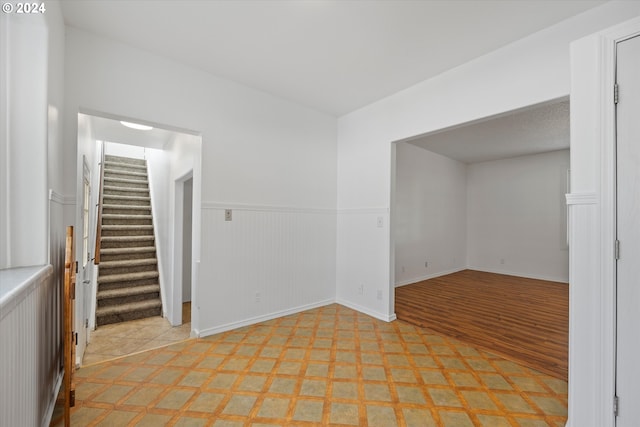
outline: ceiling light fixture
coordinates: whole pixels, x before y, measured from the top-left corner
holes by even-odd
[[[133,129],[142,130],[150,130],[154,127],[130,122],[125,121],[120,121],[121,124],[125,126]]]

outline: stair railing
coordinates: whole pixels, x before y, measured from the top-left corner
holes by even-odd
[[[94,261],[95,266],[100,264],[101,235],[102,225],[103,192],[104,173],[105,165],[105,155],[104,150],[105,142],[102,142],[101,147],[101,157],[99,165],[100,165],[100,178],[98,199],[97,208],[97,222]]]

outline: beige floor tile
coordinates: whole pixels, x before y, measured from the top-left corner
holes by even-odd
[[[257,396],[243,395],[233,395],[225,407],[222,413],[224,414],[233,415],[247,416],[252,409],[257,399]]]
[[[399,321],[386,323],[337,305],[332,305],[199,339],[180,340],[163,347],[82,367],[76,375],[76,406],[71,413],[76,425],[124,425],[128,423],[144,425],[245,426],[344,425],[431,427],[502,426],[506,420],[527,427],[558,427],[566,421],[567,390],[565,382],[516,365],[493,354]],[[105,326],[99,336],[115,346],[117,342]],[[62,411],[55,409],[53,426],[60,425]],[[151,328],[151,319],[138,324],[139,329]],[[170,330],[159,328],[161,334]]]
[[[443,411],[439,411],[440,418],[442,423],[442,427],[474,427],[473,423],[467,414],[462,412]]]
[[[318,423],[322,420],[323,406],[324,405],[322,401],[317,401],[305,400],[299,399],[296,405],[293,416],[293,420],[298,421],[305,421]]]
[[[359,414],[358,405],[354,404],[340,403],[331,403],[330,415],[329,422],[337,424],[356,425],[360,425],[359,418]]]
[[[407,426],[416,427],[438,427],[430,411],[425,409],[411,408],[403,408],[402,411],[405,422]]]
[[[368,427],[393,427],[398,425],[396,416],[393,408],[385,406],[380,406],[366,405]]]

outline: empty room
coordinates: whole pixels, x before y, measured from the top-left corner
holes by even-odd
[[[396,294],[395,307],[397,318],[461,339],[531,368],[567,380],[568,324],[568,277],[569,265],[565,194],[569,192],[569,101],[560,100],[418,137],[396,144],[395,208],[392,212],[394,229]]]
[[[638,339],[637,235],[638,162],[632,141],[637,140],[639,0],[163,0],[50,0],[28,3],[5,0],[0,25],[0,425],[246,426],[635,427],[640,416],[640,346]],[[165,142],[157,171],[152,159],[102,153],[98,140],[132,144],[100,133],[88,116],[128,122],[137,136],[160,129],[185,133],[195,146],[180,138]],[[140,342],[148,326],[132,325],[98,346],[105,310],[112,319],[144,315],[143,305],[168,328],[184,328],[185,340]],[[106,223],[98,222],[100,181],[107,195]],[[90,359],[91,346],[103,348],[107,360]],[[402,294],[418,285],[435,292]]]

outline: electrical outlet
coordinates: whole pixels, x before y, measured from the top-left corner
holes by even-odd
[[[382,300],[383,294],[382,290],[378,290],[377,293],[377,298],[378,300]]]
[[[260,292],[256,292],[255,295],[255,302],[258,303],[261,301],[261,296]]]
[[[230,209],[225,209],[225,221],[232,221],[232,210]]]
[[[424,263],[425,268],[428,268],[428,261],[425,261],[425,265]]]
[[[358,288],[358,293],[359,295],[363,295],[364,287],[364,286],[362,283]]]
[[[401,271],[404,275],[405,271],[405,266],[402,266],[401,269]]]
[[[502,259],[501,257],[500,262],[501,265],[505,264],[505,261],[503,257]]]
[[[377,217],[377,227],[379,228],[383,228],[384,225],[383,218],[384,217],[381,216]]]

